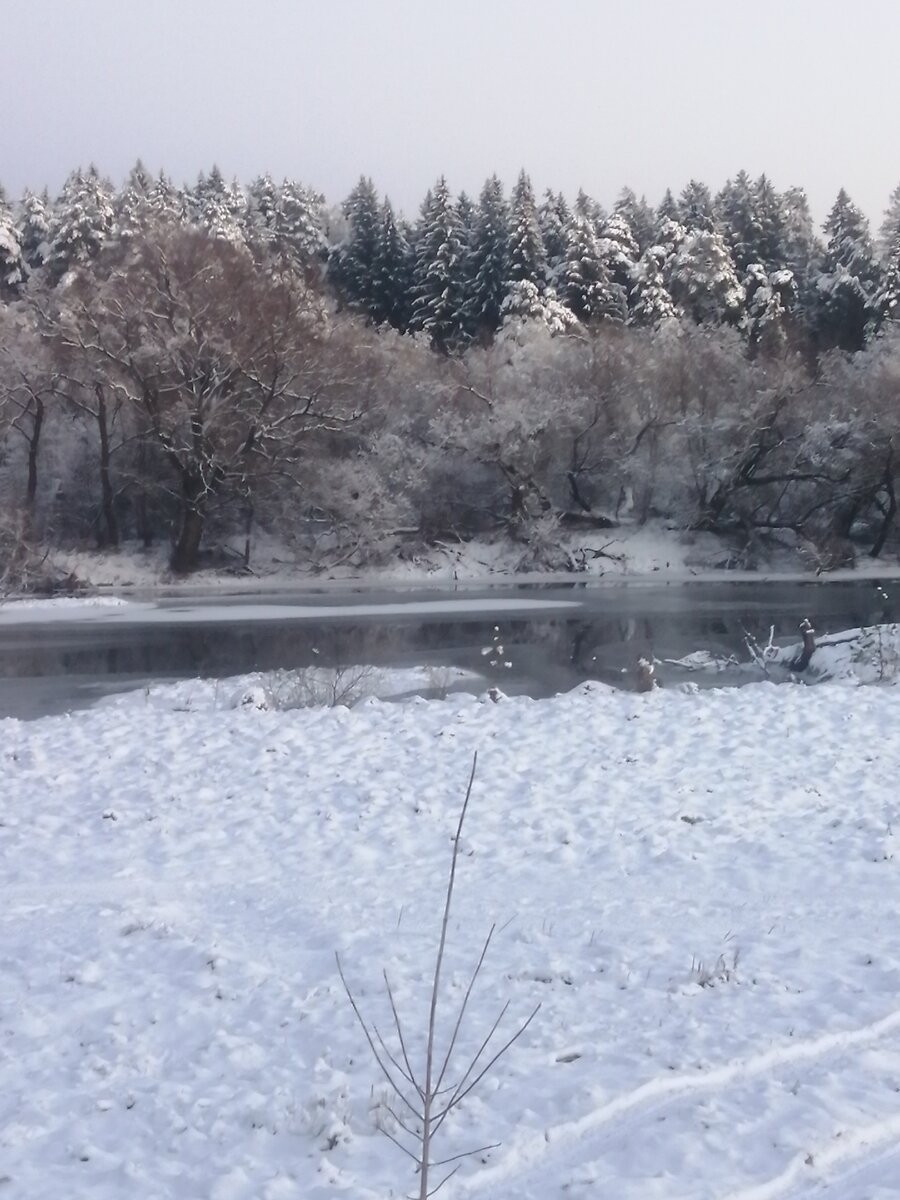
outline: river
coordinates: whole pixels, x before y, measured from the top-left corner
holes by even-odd
[[[540,697],[566,690],[589,678],[627,686],[639,656],[657,658],[657,676],[663,687],[695,676],[665,661],[702,649],[747,660],[746,636],[765,642],[773,625],[777,641],[796,640],[799,620],[808,616],[820,633],[899,619],[900,584],[861,582],[783,581],[600,585],[577,581],[538,585],[469,586],[451,591],[395,590],[298,591],[290,593],[160,599],[154,603],[92,610],[90,615],[20,611],[13,623],[0,608],[0,715],[30,718],[87,706],[103,695],[165,679],[226,676],[267,669],[350,665],[460,667],[475,675],[471,688],[500,687],[505,693]],[[737,682],[753,678],[745,672],[730,679],[726,674],[697,682]]]

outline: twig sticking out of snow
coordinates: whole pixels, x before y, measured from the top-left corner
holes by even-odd
[[[510,1005],[506,1001],[479,1046],[462,1070],[455,1065],[454,1054],[473,991],[497,926],[490,927],[453,1023],[451,1035],[443,1055],[437,1052],[437,1033],[440,997],[440,984],[462,831],[476,773],[477,759],[476,751],[455,835],[431,990],[424,1064],[418,1068],[413,1066],[408,1049],[408,1039],[386,971],[383,976],[394,1028],[392,1047],[375,1024],[364,1016],[346,979],[340,958],[336,953],[337,969],[351,1006],[376,1061],[389,1086],[396,1103],[385,1103],[386,1110],[400,1132],[396,1135],[381,1124],[382,1133],[415,1163],[419,1179],[418,1200],[428,1200],[457,1172],[461,1159],[493,1149],[496,1145],[482,1146],[436,1161],[432,1156],[432,1142],[447,1118],[530,1025],[542,1005],[538,1004],[499,1049],[495,1038]],[[432,1187],[431,1170],[457,1163]]]

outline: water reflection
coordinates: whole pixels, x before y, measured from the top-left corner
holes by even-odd
[[[512,618],[466,615],[456,619],[411,615],[387,620],[331,617],[324,621],[248,621],[178,624],[177,610],[170,613],[172,624],[60,623],[0,628],[0,715],[31,716],[89,703],[99,694],[159,678],[220,677],[260,670],[369,663],[379,666],[454,666],[479,674],[478,687],[494,685],[511,694],[549,695],[590,679],[621,685],[640,656],[673,660],[699,649],[747,660],[746,636],[765,644],[772,626],[777,640],[795,640],[799,619],[808,615],[820,633],[899,619],[890,584],[883,590],[873,583],[783,584],[765,583],[567,590],[564,585],[540,589],[543,597],[555,592],[579,600],[579,607],[545,616]],[[693,676],[663,661],[656,671],[662,686]],[[525,595],[525,589],[506,589],[504,594]]]

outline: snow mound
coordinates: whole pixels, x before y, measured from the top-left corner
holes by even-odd
[[[880,624],[868,627],[856,628],[816,639],[816,647],[804,674],[812,681],[826,681],[852,685],[893,684],[900,682],[900,624]],[[781,648],[769,658],[772,663],[787,667],[798,660],[803,646],[797,644]]]

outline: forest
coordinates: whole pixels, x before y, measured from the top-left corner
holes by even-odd
[[[171,572],[183,574],[215,561],[250,569],[259,534],[276,539],[312,570],[391,563],[440,544],[503,539],[516,548],[519,569],[579,570],[618,524],[662,520],[673,530],[714,532],[730,548],[729,563],[752,568],[779,546],[824,570],[894,551],[898,474],[894,443],[900,406],[900,187],[892,194],[878,236],[843,189],[818,232],[804,192],[740,173],[716,192],[697,180],[653,206],[626,187],[609,213],[582,191],[572,201],[550,190],[538,198],[524,170],[510,192],[493,176],[475,200],[437,179],[410,222],[363,177],[340,207],[296,181],[228,182],[216,167],[186,188],[137,164],[119,189],[92,167],[72,172],[57,199],[30,192],[14,203],[0,191],[0,588],[39,586],[56,548],[165,547]]]

